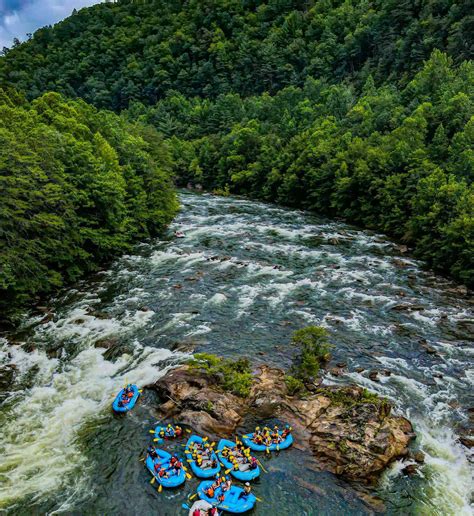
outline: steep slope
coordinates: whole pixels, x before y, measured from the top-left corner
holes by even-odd
[[[473,56],[474,48],[472,36],[474,21],[467,2],[436,0],[425,2],[390,0],[269,0],[202,0],[180,1],[159,0],[154,2],[121,1],[116,3],[105,3],[81,10],[56,26],[39,30],[28,43],[9,50],[0,62],[0,81],[25,91],[31,99],[51,89],[69,96],[78,96],[98,106],[120,110],[136,99],[151,105],[170,90],[176,90],[187,96],[197,95],[211,97],[234,90],[244,96],[266,92],[273,93],[288,85],[302,85],[307,77],[325,78],[333,82],[350,79],[362,84],[371,72],[376,82],[394,81],[406,83],[435,48],[446,51],[458,63]]]

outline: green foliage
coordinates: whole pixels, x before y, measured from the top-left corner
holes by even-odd
[[[452,0],[417,3],[380,0],[370,2],[357,0],[316,2],[307,0],[267,1],[216,0],[183,2],[164,0],[149,2],[123,0],[119,2],[105,2],[77,12],[59,24],[38,30],[28,42],[7,50],[0,64],[0,81],[25,91],[31,99],[51,89],[72,97],[80,97],[102,108],[121,110],[133,101],[152,104],[172,90],[189,97],[216,98],[220,93],[239,92],[245,96],[268,92],[272,94],[290,85],[302,86],[307,77],[324,77],[334,83],[349,78],[362,86],[371,72],[376,82],[389,78],[406,82],[436,48],[443,50],[459,63],[472,57],[472,23],[467,2],[464,7]],[[173,118],[160,117],[158,123],[164,134],[171,135],[177,130]],[[444,80],[444,75],[430,74],[430,81]],[[228,128],[235,111],[231,111],[224,123]],[[186,106],[175,105],[175,113]]]
[[[301,380],[290,375],[285,375],[285,382],[287,387],[288,395],[293,396],[302,392],[305,390],[303,382]]]
[[[204,353],[198,353],[188,362],[191,367],[205,370],[208,374],[213,375],[223,389],[241,397],[246,397],[249,395],[252,382],[252,377],[249,359],[243,358],[235,360],[218,358],[216,355]]]
[[[355,396],[353,392],[349,389],[340,388],[334,389],[324,387],[317,390],[317,393],[325,396],[331,399],[332,403],[349,408],[362,404],[373,404],[380,408],[389,411],[390,403],[384,398],[379,397],[376,393],[368,391],[367,389],[363,389],[360,396]]]
[[[149,144],[147,152],[160,164],[169,162],[153,155],[158,137],[140,124],[149,123],[163,135],[170,149],[170,162],[179,184],[198,183],[221,194],[234,193],[345,218],[352,223],[382,231],[414,248],[415,254],[440,271],[474,287],[474,190],[474,76],[472,37],[472,15],[467,3],[435,0],[421,3],[389,0],[359,1],[241,0],[136,2],[124,0],[102,3],[80,11],[55,26],[41,29],[26,43],[6,50],[0,60],[0,83],[23,91],[30,100],[52,89],[70,97],[79,97],[99,107],[122,111],[126,119],[141,126],[133,134]],[[111,189],[88,202],[107,207],[110,196],[117,199],[112,213],[105,209],[100,221],[120,220],[127,209],[140,218],[137,228],[143,229],[147,212],[158,206],[153,218],[164,224],[169,208],[129,195],[127,203]],[[110,168],[101,185],[114,183],[120,191],[120,175],[113,157],[99,135],[91,144]],[[59,232],[58,220],[49,219],[42,222]],[[123,244],[111,238],[99,251]],[[9,96],[10,107],[22,102],[21,95]],[[3,282],[14,274],[5,263]],[[133,216],[122,223],[133,231]],[[48,282],[60,282],[53,269]],[[55,117],[55,130],[60,130],[62,121]],[[121,153],[127,154],[127,145],[120,145]],[[101,136],[116,150],[107,135]],[[72,147],[81,156],[82,148]]]
[[[331,346],[328,341],[328,333],[326,329],[318,326],[309,326],[294,332],[292,338],[292,344],[298,347],[299,353],[295,359],[292,368],[292,372],[295,378],[305,381],[317,376],[319,372],[321,364],[327,362],[330,358],[329,350]]]
[[[178,181],[201,183],[205,188],[218,190],[228,185],[231,192],[341,217],[359,225],[380,230],[413,247],[416,255],[439,271],[447,273],[470,286],[474,286],[474,66],[471,62],[455,67],[446,55],[434,51],[432,56],[404,88],[397,87],[393,84],[376,87],[370,77],[359,94],[352,85],[331,85],[323,80],[308,79],[302,88],[288,87],[275,95],[241,98],[234,94],[221,95],[213,102],[196,99],[175,116],[177,133],[170,143],[172,147],[186,142],[190,150],[188,165],[182,162],[177,170]],[[150,109],[143,119],[152,122],[156,112],[167,113],[179,98],[171,95]],[[224,120],[232,120],[232,125],[224,129]],[[200,173],[193,178],[192,167]]]
[[[228,184],[227,184],[223,187],[225,188],[217,188],[212,191],[213,194],[219,196],[226,197],[230,196],[230,189]]]
[[[31,300],[33,296],[49,292],[68,281],[75,280],[85,272],[93,270],[116,254],[128,250],[133,241],[158,234],[177,212],[177,202],[169,176],[166,146],[155,132],[153,146],[149,142],[150,134],[137,124],[128,123],[111,113],[98,111],[82,101],[67,101],[56,93],[47,93],[29,104],[16,93],[0,90],[0,186],[2,202],[0,208],[0,310],[6,312]]]

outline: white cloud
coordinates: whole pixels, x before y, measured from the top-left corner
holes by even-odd
[[[27,33],[32,33],[43,26],[53,24],[65,18],[71,14],[74,8],[78,9],[98,3],[102,0],[30,0],[14,7],[8,7],[8,0],[0,0],[0,49],[4,47],[10,47],[14,37],[24,42]]]

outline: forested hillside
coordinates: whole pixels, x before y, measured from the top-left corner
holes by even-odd
[[[152,104],[170,90],[176,90],[187,96],[215,97],[221,93],[236,92],[243,96],[268,92],[272,94],[289,85],[302,86],[308,77],[325,78],[333,82],[350,80],[362,85],[371,72],[377,84],[388,81],[407,83],[435,48],[445,51],[459,64],[474,54],[472,5],[468,1],[438,0],[425,1],[397,0],[145,0],[101,4],[78,12],[53,28],[39,29],[28,44],[13,48],[0,63],[0,77],[33,97],[50,90],[81,97],[97,106],[121,110],[133,99]]]
[[[127,123],[112,113],[99,111],[82,101],[66,100],[56,93],[48,93],[29,103],[19,93],[0,90],[0,188],[1,194],[0,217],[0,310],[5,311],[32,299],[33,295],[45,293],[92,270],[119,252],[129,249],[131,242],[157,234],[173,217],[178,209],[168,170],[169,164],[167,148],[153,129]]]
[[[80,11],[55,27],[38,30],[30,41],[6,51],[0,61],[0,84],[23,91],[30,100],[52,89],[68,97],[80,97],[98,107],[122,112],[128,123],[118,122],[120,128],[137,123],[150,124],[163,134],[172,153],[171,165],[180,184],[190,181],[265,200],[307,208],[385,232],[414,247],[416,255],[440,270],[469,285],[474,285],[474,195],[472,183],[474,171],[474,18],[469,3],[450,0],[345,0],[219,0],[163,1],[103,3]]]

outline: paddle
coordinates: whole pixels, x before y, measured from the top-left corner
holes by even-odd
[[[191,433],[191,430],[190,429],[186,429],[187,434],[188,433]]]
[[[150,484],[154,484],[156,479],[154,478],[156,477],[152,477],[151,482],[150,480]]]
[[[158,489],[158,492],[161,493],[162,491],[162,486],[161,483]]]
[[[260,502],[264,501],[263,500],[255,496],[256,500]]]
[[[143,392],[143,389],[139,389],[138,392],[141,393]]]
[[[186,510],[190,510],[189,504],[188,506],[186,503],[183,503],[182,506],[182,508]]]
[[[277,444],[276,449],[278,451],[280,451],[280,447],[279,444]]]
[[[153,442],[161,442],[164,440],[160,438],[155,438],[154,437]]]
[[[149,433],[154,434],[155,432],[154,428],[153,430],[149,430]]]
[[[142,456],[139,460],[139,461],[144,462],[145,460],[144,456],[143,458]]]
[[[188,480],[192,478],[192,477],[189,473],[185,473],[186,477]]]
[[[198,494],[199,493],[195,493],[189,496],[189,500],[193,500]]]
[[[268,455],[270,452],[269,448],[267,445],[266,452]]]
[[[259,465],[265,473],[268,473],[266,469],[265,469],[263,465],[260,461],[260,460],[257,459],[257,461]]]

